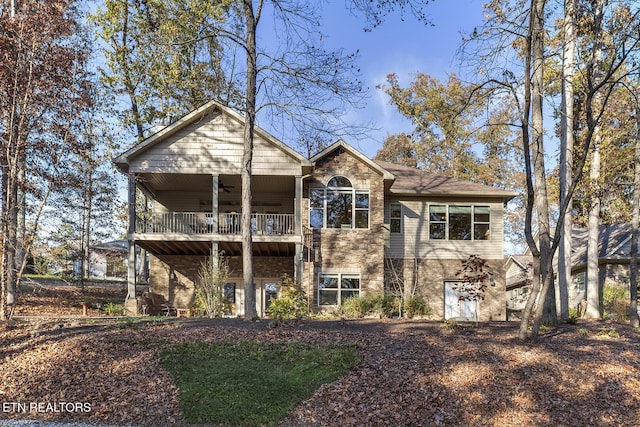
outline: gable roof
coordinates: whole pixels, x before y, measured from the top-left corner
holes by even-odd
[[[599,229],[598,244],[599,254],[598,258],[601,263],[628,263],[630,260],[631,238],[631,223],[618,223],[616,224],[600,225]],[[585,267],[587,263],[587,248],[588,228],[574,227],[572,230],[572,270],[577,270]],[[523,271],[528,268],[525,266],[533,262],[533,258],[527,248],[524,255],[514,255],[510,257],[506,265],[509,266],[511,262],[520,267]],[[557,260],[558,252],[554,256],[554,268],[557,269]],[[507,288],[510,288],[510,283],[507,283]],[[511,287],[517,287],[514,282]]]
[[[394,175],[378,164],[374,161],[365,156],[365,155],[341,139],[332,144],[310,158],[310,161],[315,164],[319,160],[339,148],[342,148],[367,165],[372,169],[381,174],[385,180],[393,180],[395,179]]]
[[[440,174],[427,172],[416,168],[394,164],[389,162],[378,160],[374,160],[377,164],[394,175],[396,179],[390,189],[390,194],[409,195],[443,195],[468,196],[491,196],[500,197],[507,201],[518,195],[517,193],[510,191],[489,186],[468,181],[453,178]]]
[[[211,112],[217,110],[243,125],[246,118],[234,110],[215,101],[210,101],[193,111],[187,114],[170,125],[163,128],[142,141],[138,143],[123,153],[114,158],[113,163],[123,172],[128,172],[128,168],[129,160],[139,155],[185,127],[201,119]],[[311,162],[306,158],[272,135],[263,129],[256,125],[253,132],[268,142],[294,159],[300,162],[302,166],[311,166]]]
[[[128,241],[125,239],[118,239],[114,240],[105,242],[101,242],[94,245],[92,247],[93,250],[112,251],[126,252],[128,248]]]
[[[618,223],[616,224],[600,225],[598,239],[598,255],[599,259],[605,259],[613,261],[628,261],[630,257],[631,241],[631,223]],[[572,265],[575,267],[587,264],[587,248],[588,228],[574,228],[572,235],[573,246]]]

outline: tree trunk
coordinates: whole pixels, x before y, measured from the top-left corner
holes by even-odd
[[[638,314],[637,294],[638,286],[638,238],[640,222],[640,105],[636,105],[636,133],[634,163],[634,180],[632,216],[632,231],[631,238],[630,261],[630,323],[635,328],[640,327],[640,320]],[[640,87],[640,77],[638,86]]]
[[[600,149],[602,141],[602,131],[599,123],[591,123],[587,125],[593,126],[594,144],[592,150],[590,172],[590,189],[591,201],[588,220],[587,255],[587,269],[586,282],[587,304],[586,317],[592,319],[602,319],[601,304],[601,298],[598,263],[599,257],[599,236],[601,203],[600,192]],[[602,76],[602,41],[601,43],[604,0],[597,0],[595,3],[593,44],[594,48],[592,53],[591,64],[592,87],[600,83]],[[593,101],[597,108],[603,108],[602,96],[597,92],[593,97]]]
[[[535,204],[538,217],[538,233],[540,256],[540,272],[542,284],[541,299],[536,315],[536,321],[552,325],[557,323],[557,318],[555,302],[555,293],[553,289],[553,269],[551,259],[552,255],[549,219],[549,208],[546,181],[546,172],[544,158],[545,153],[543,135],[543,102],[544,80],[544,16],[545,0],[532,0],[531,17],[532,21],[531,46],[532,62],[533,66],[532,73],[531,100],[531,121],[533,153],[533,167]]]
[[[83,292],[84,290],[84,281],[90,277],[90,252],[91,232],[93,208],[93,179],[90,172],[86,185],[85,202],[86,216],[83,225],[84,229],[83,234],[84,242],[83,240],[82,269],[82,278],[81,282]]]
[[[241,175],[242,189],[242,209],[241,216],[242,238],[242,248],[245,320],[251,320],[257,317],[253,264],[251,223],[252,203],[251,178],[252,172],[253,137],[256,109],[257,60],[256,31],[258,20],[254,14],[253,4],[252,0],[243,0],[244,14],[246,29],[246,51],[247,59],[246,99],[243,155]]]
[[[560,304],[560,318],[564,321],[569,320],[568,288],[571,282],[572,228],[573,228],[572,201],[567,195],[573,179],[572,167],[573,162],[574,136],[573,132],[574,88],[573,84],[575,63],[576,37],[576,0],[565,0],[563,64],[561,114],[560,178],[560,206],[566,205],[565,214],[559,247],[558,264],[558,280]]]
[[[535,195],[533,177],[531,151],[531,144],[529,124],[530,122],[529,117],[531,110],[531,90],[532,82],[530,78],[532,66],[532,46],[533,20],[530,13],[529,25],[525,42],[525,64],[524,73],[527,77],[524,81],[524,105],[521,120],[522,144],[525,170],[527,195],[525,225],[525,237],[533,258],[532,286],[532,290],[528,298],[524,311],[519,330],[519,339],[524,340],[529,337],[529,325],[534,308],[537,304],[540,288],[540,254],[532,232],[533,213],[535,206]],[[533,10],[533,0],[530,8]]]
[[[17,178],[11,170],[6,175],[7,180],[5,197],[3,201],[3,236],[2,247],[3,255],[2,264],[3,274],[2,279],[3,297],[2,318],[7,319],[11,317],[14,306],[17,301],[17,279],[16,260],[17,238],[17,220],[18,216],[17,199]],[[15,144],[11,135],[7,144]]]
[[[590,179],[592,184],[591,189],[592,189],[591,202],[588,219],[587,258],[586,290],[587,302],[586,317],[592,319],[601,319],[600,300],[599,270],[598,266],[599,252],[599,243],[600,213],[601,205],[598,186],[597,184],[600,178],[600,149],[601,137],[597,130],[591,158]]]

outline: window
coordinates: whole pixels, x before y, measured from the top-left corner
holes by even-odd
[[[324,189],[310,189],[309,192],[310,216],[309,219],[310,227],[315,228],[322,228],[324,221]]]
[[[229,283],[225,283],[224,288],[224,296],[227,301],[232,304],[235,304],[236,300],[235,291],[236,293],[236,283],[230,282]]]
[[[430,239],[437,240],[490,240],[490,206],[484,206],[432,205],[429,205],[429,227]]]
[[[474,217],[473,221],[474,225],[474,240],[490,240],[490,208],[487,206],[474,206]]]
[[[389,217],[390,215],[390,233],[402,233],[402,222],[401,224],[402,216],[402,211],[400,203],[391,203],[390,206]]]
[[[585,283],[586,285],[586,272],[582,272],[578,273],[575,277],[575,281],[577,289],[580,292],[584,292],[586,288]]]
[[[336,274],[319,274],[318,291],[318,305],[340,305],[349,298],[360,295],[360,274],[334,273]]]
[[[429,208],[429,221],[430,239],[446,239],[446,229],[447,207],[444,205],[431,205]]]
[[[309,223],[311,228],[340,228],[345,229],[369,227],[369,192],[365,190],[358,190],[354,189],[349,179],[343,176],[337,176],[330,179],[326,188],[309,188]]]
[[[449,240],[471,240],[471,206],[449,206]]]

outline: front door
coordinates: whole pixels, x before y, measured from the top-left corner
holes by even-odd
[[[256,287],[256,299],[258,304],[260,317],[266,316],[268,308],[272,301],[273,300],[277,299],[278,295],[279,286],[277,280],[273,279],[263,279],[259,281],[260,285]]]
[[[262,317],[266,316],[266,311],[272,301],[278,297],[279,290],[278,279],[255,279],[255,287],[256,309],[258,316]],[[232,307],[234,307],[231,315],[244,316],[245,312],[244,307],[244,288],[242,285],[242,279],[230,279],[225,286],[225,296],[231,301],[233,301]]]

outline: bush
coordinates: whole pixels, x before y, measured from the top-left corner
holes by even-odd
[[[629,313],[629,294],[626,288],[622,286],[605,286],[603,290],[603,301],[604,317],[605,319],[620,320],[628,319]]]
[[[201,264],[197,279],[195,282],[195,289],[196,305],[204,307],[204,311],[209,318],[219,317],[230,310],[230,301],[225,297],[224,290],[224,286],[229,276],[229,262],[222,251],[218,254],[212,255]],[[214,256],[218,256],[217,262]]]
[[[191,310],[193,314],[194,317],[200,317],[205,315],[206,311],[206,307],[205,307],[203,299],[197,296],[196,296],[191,306]]]
[[[281,294],[277,299],[272,300],[267,310],[267,314],[274,319],[301,319],[307,316],[309,311],[308,302],[306,295],[301,285],[285,273],[280,283],[282,289]]]
[[[379,317],[384,318],[394,317],[399,316],[400,301],[397,297],[390,295],[372,295],[371,298],[373,307],[372,308],[372,314]]]
[[[110,302],[106,304],[105,304],[103,308],[104,313],[109,316],[119,316],[123,315],[124,309],[123,305]]]
[[[368,296],[359,296],[350,298],[344,301],[339,310],[339,315],[350,318],[361,318],[367,316],[374,316],[387,318],[399,315],[399,298],[389,295],[372,295]]]
[[[404,308],[403,315],[407,318],[412,318],[416,316],[429,316],[432,314],[432,310],[423,297],[419,296],[412,296],[404,299]]]
[[[357,296],[346,299],[340,307],[339,312],[340,315],[349,318],[361,318],[368,314],[372,308],[370,300],[365,297],[360,296]]]
[[[572,324],[576,324],[578,319],[580,318],[580,313],[578,309],[576,308],[569,307],[568,314],[569,314],[569,318],[566,323]]]

